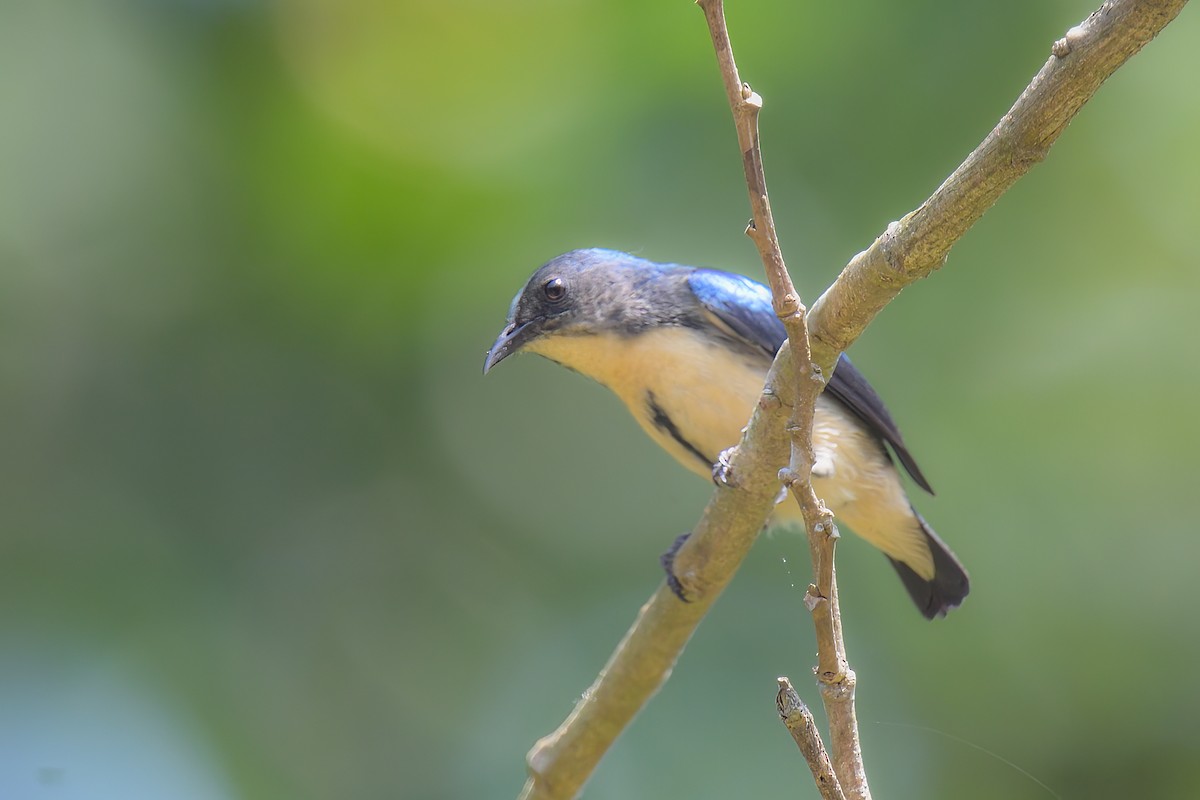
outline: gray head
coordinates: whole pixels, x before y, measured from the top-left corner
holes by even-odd
[[[585,336],[607,333],[631,335],[657,325],[682,323],[681,318],[695,312],[687,302],[685,278],[691,268],[653,263],[622,252],[603,249],[582,249],[560,255],[539,268],[513,300],[505,327],[488,353],[484,367],[485,373],[506,357],[550,336]]]

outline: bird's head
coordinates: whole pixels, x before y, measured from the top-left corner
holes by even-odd
[[[485,373],[508,356],[523,350],[553,356],[548,350],[561,351],[565,340],[606,335],[629,336],[656,323],[655,305],[647,285],[661,275],[660,266],[621,252],[601,249],[574,250],[557,257],[539,268],[513,300],[505,326],[487,354],[484,366]]]

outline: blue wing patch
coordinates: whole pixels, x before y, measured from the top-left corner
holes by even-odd
[[[743,276],[714,270],[697,269],[688,276],[688,284],[693,293],[713,316],[740,339],[764,351],[772,358],[786,339],[786,330],[774,312],[769,288]]]
[[[769,288],[744,276],[708,269],[697,269],[688,276],[689,287],[705,308],[722,326],[742,340],[773,357],[786,339],[786,330],[774,312]],[[879,395],[843,353],[826,388],[827,392],[863,421],[877,436],[889,445],[904,468],[919,486],[932,494],[932,489],[905,444],[902,436]]]

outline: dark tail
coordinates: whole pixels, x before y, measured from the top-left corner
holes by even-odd
[[[933,558],[935,572],[932,580],[925,580],[905,564],[889,557],[892,564],[917,607],[928,620],[943,617],[951,609],[958,607],[969,593],[969,576],[956,557],[919,514],[913,512],[920,524]]]

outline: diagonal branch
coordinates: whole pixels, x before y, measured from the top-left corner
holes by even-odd
[[[1043,159],[1076,114],[1108,78],[1178,15],[1188,0],[1110,0],[1051,46],[1051,56],[987,137],[921,206],[894,223],[866,250],[856,255],[810,310],[810,324],[814,361],[828,370],[874,318],[903,288],[943,267],[952,246],[1026,172]]]
[[[881,309],[904,287],[942,266],[950,248],[999,196],[1038,160],[1103,81],[1151,39],[1177,15],[1187,0],[1112,0],[1053,45],[1053,55],[993,132],[921,207],[890,227],[869,249],[857,255],[808,313],[814,362],[826,373]],[[613,741],[665,680],[693,631],[740,564],[773,507],[777,472],[788,460],[781,392],[791,385],[791,356],[780,355],[773,366],[764,393],[730,465],[738,483],[718,486],[691,538],[675,556],[675,572],[692,603],[682,603],[662,587],[652,596],[592,686],[561,727],[535,745],[527,757],[530,777],[521,796],[527,798],[574,798]]]

